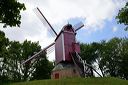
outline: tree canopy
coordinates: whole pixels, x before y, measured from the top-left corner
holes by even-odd
[[[99,69],[100,72],[101,70],[102,75],[105,76],[120,77],[118,78],[128,79],[128,66],[127,68],[128,62],[128,38],[114,38],[110,40],[106,42],[107,41],[98,42],[100,43],[95,42],[88,44],[81,44],[81,54],[80,54],[82,58],[82,59],[86,60],[87,63],[93,65],[91,66],[98,67],[94,69]]]
[[[21,17],[20,12],[22,10],[25,10],[26,9],[24,4],[19,2],[17,1],[19,0],[0,0],[0,23],[3,23],[4,24],[3,27],[7,27],[8,26],[12,27],[13,26],[18,26],[19,27],[21,23],[20,19],[21,21]]]
[[[125,6],[126,7],[124,7],[120,10],[119,11],[118,16],[117,14],[116,19],[118,19],[118,23],[126,25],[125,31],[126,30],[128,30],[128,1]]]
[[[27,63],[23,65],[21,64],[22,62],[30,57],[36,53],[34,52],[37,52],[41,50],[41,45],[40,47],[39,42],[33,42],[25,40],[23,43],[21,43],[18,41],[9,41],[9,39],[5,37],[5,36],[4,32],[0,31],[0,83],[4,81],[22,81],[38,79],[46,79],[50,78],[50,73],[53,67],[52,61],[51,63],[47,58],[45,53],[44,53],[37,58],[37,59]]]

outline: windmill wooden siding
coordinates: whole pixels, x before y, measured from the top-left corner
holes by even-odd
[[[56,48],[55,53],[56,64],[57,63],[58,63],[65,60],[65,55],[64,50],[65,52],[64,47],[64,43],[63,36],[64,38],[63,33],[61,33],[58,37],[55,44],[55,50]]]
[[[73,44],[75,41],[75,33],[73,32],[64,31],[64,39],[65,53],[65,60],[71,62],[72,62],[72,58],[70,54],[71,53],[73,53]]]

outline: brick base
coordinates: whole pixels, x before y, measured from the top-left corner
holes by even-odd
[[[59,64],[55,66],[51,73],[51,78],[54,79],[68,78],[76,77],[80,77],[80,75],[74,64],[68,63],[59,63]]]

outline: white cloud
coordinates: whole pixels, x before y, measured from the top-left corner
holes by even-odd
[[[77,17],[86,18],[85,22],[86,28],[87,29],[91,31],[99,30],[102,29],[106,20],[111,20],[118,10],[123,6],[125,1],[119,0],[22,0],[22,2],[26,2],[25,3],[27,10],[21,13],[22,15],[22,23],[20,28],[18,29],[13,29],[7,28],[9,29],[4,29],[6,34],[6,36],[10,38],[10,40],[18,40],[22,42],[23,40],[27,39],[33,41],[39,41],[41,46],[43,48],[48,45],[54,41],[54,39],[50,37],[50,38],[46,35],[48,34],[46,29],[36,15],[34,14],[33,9],[33,8],[38,7],[40,8],[42,12],[46,17],[49,21],[55,28],[57,30],[61,29],[63,25],[67,24],[68,20],[67,22],[68,19]]]
[[[45,13],[52,24],[56,24],[65,22],[66,20],[70,18],[81,17],[86,18],[86,22],[85,24],[89,27],[87,28],[98,26],[100,28],[104,27],[102,26],[105,19],[106,20],[111,20],[113,16],[114,16],[117,9],[120,8],[121,4],[123,3],[122,0],[117,0],[119,1],[115,0],[74,0],[76,1],[72,0],[49,0],[48,6],[47,7],[43,6],[39,7],[43,10],[44,10],[44,15]],[[44,5],[43,2],[42,5]]]

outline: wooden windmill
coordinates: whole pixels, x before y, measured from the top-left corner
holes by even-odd
[[[83,23],[79,23],[74,26],[73,26],[70,24],[65,25],[57,35],[57,33],[45,17],[39,9],[40,8],[37,8],[35,9],[36,13],[46,27],[50,30],[51,30],[53,31],[49,31],[55,36],[56,36],[55,41],[51,44],[40,51],[28,59],[23,62],[22,64],[24,64],[34,59],[35,59],[44,52],[48,50],[51,46],[55,45],[55,66],[51,73],[51,78],[58,79],[58,78],[75,77],[82,77],[89,76],[90,74],[90,69],[93,67],[89,65],[84,62],[79,55],[80,51],[80,47],[79,43],[76,42],[76,33],[79,29],[83,27],[84,25]]]

